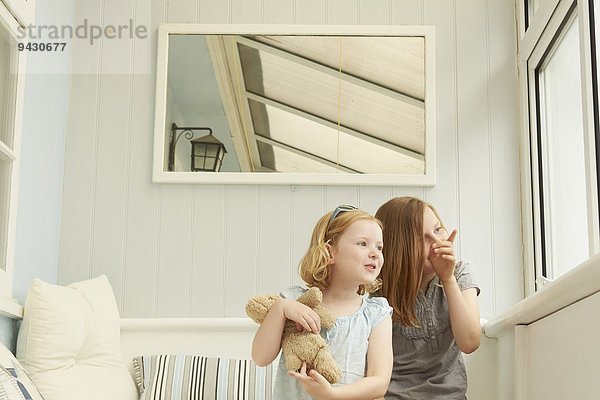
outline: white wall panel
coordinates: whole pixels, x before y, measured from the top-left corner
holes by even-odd
[[[72,71],[96,71],[97,75],[73,75],[71,79],[70,100],[65,138],[65,168],[64,172],[58,279],[76,280],[88,278],[91,273],[91,257],[95,216],[95,207],[96,167],[97,160],[99,89],[101,78],[99,46],[89,46],[86,42],[78,41],[72,43]],[[75,3],[73,22],[78,25],[86,17],[89,24],[99,24],[103,11],[98,2]]]
[[[94,209],[95,224],[92,229],[91,275],[96,276],[105,273],[111,280],[117,303],[121,303],[122,289],[122,276],[126,218],[127,168],[130,155],[130,124],[133,117],[131,112],[133,68],[133,59],[132,42],[125,40],[102,38],[100,42],[100,71],[104,72],[98,86],[97,133],[95,170]],[[127,25],[133,14],[133,2],[128,0],[103,9],[103,23],[114,25]]]
[[[391,0],[391,10],[392,14],[391,23],[393,24],[408,25],[419,25],[423,23],[424,0]],[[441,2],[437,1],[443,8],[443,4],[448,2]]]
[[[302,284],[298,274],[298,264],[308,248],[313,229],[318,220],[328,209],[326,202],[326,196],[325,187],[305,186],[293,186],[293,202],[292,219],[293,223],[292,230],[292,264],[290,268],[292,272],[292,285]]]
[[[297,263],[306,250],[314,224],[320,215],[341,203],[358,204],[372,212],[392,196],[411,195],[426,199],[437,207],[447,225],[459,227],[459,253],[474,265],[484,291],[480,302],[483,316],[490,316],[499,306],[513,303],[520,294],[520,255],[517,242],[520,236],[518,182],[515,178],[518,159],[518,139],[512,128],[516,125],[514,72],[509,61],[514,53],[512,2],[441,2],[432,0],[351,2],[317,0],[297,1],[235,1],[183,0],[176,3],[153,0],[150,25],[152,64],[156,53],[156,30],[159,22],[186,19],[189,13],[200,22],[226,22],[322,24],[326,22],[384,24],[427,24],[436,26],[436,67],[437,185],[431,188],[403,187],[208,185],[158,185],[151,182],[154,105],[154,64],[149,75],[116,77],[105,74],[113,63],[131,62],[132,57],[126,48],[105,49],[101,54],[89,54],[86,48],[75,49],[75,63],[82,57],[99,68],[99,75],[73,77],[67,134],[59,280],[63,284],[107,272],[120,300],[120,312],[125,316],[241,316],[246,298],[262,290],[271,292],[298,282]],[[103,9],[88,10],[89,17],[109,23],[128,19],[131,5],[106,2]],[[134,60],[137,64],[141,46],[134,45]],[[493,280],[507,289],[493,291]]]
[[[458,256],[461,257],[461,243],[462,233],[459,216],[459,199],[460,183],[458,179],[458,138],[457,115],[457,79],[456,9],[453,1],[424,0],[423,24],[435,26],[436,64],[436,80],[435,84],[436,102],[436,185],[425,190],[423,195],[425,199],[437,209],[446,225],[450,228],[458,227],[459,233],[455,247]],[[420,197],[417,189],[413,195]]]
[[[293,224],[292,217],[292,200],[293,193],[288,186],[259,186],[259,197],[260,201],[258,219],[259,228],[258,235],[257,284],[255,294],[278,293],[292,282],[292,275],[297,275],[296,271],[289,266],[297,265],[297,261],[292,259],[292,239],[291,228]]]
[[[520,260],[522,252],[520,235],[515,234],[514,225],[505,221],[505,215],[520,216],[520,189],[516,183],[520,180],[518,155],[514,143],[519,141],[518,120],[519,97],[515,95],[514,88],[517,84],[515,57],[510,51],[516,47],[515,18],[510,14],[514,7],[510,2],[488,1],[489,29],[490,34],[489,47],[490,116],[491,146],[490,152],[491,162],[492,196],[490,205],[493,215],[494,238],[492,242],[493,265],[492,276],[494,307],[493,314],[500,314],[524,297],[523,272],[521,268],[505,268],[514,260]]]
[[[263,23],[270,24],[293,24],[295,21],[295,9],[294,5],[296,1],[294,0],[263,0]]]
[[[257,24],[263,22],[263,4],[262,0],[231,0],[231,23],[244,23]]]
[[[130,108],[132,117],[130,123],[130,153],[126,172],[127,180],[127,189],[125,201],[126,213],[124,268],[122,272],[123,290],[121,297],[120,309],[122,315],[135,315],[141,317],[152,317],[157,315],[158,282],[160,207],[161,185],[150,185],[153,144],[148,135],[153,129],[154,103],[154,79],[155,65],[151,62],[149,74],[137,74],[132,77],[132,90]],[[164,19],[164,0],[152,0],[151,5],[138,3],[135,16],[141,21],[149,21],[153,27]],[[156,46],[150,46],[150,55],[142,44],[143,39],[135,39],[133,46],[135,71],[140,71],[148,58],[152,60],[156,59]],[[156,41],[156,32],[149,28],[149,37]]]
[[[226,247],[226,187],[221,185],[194,186],[193,199],[193,223],[192,248],[191,293],[190,316],[199,317],[219,317],[224,315],[225,295]]]
[[[182,317],[190,314],[190,307],[189,300],[191,296],[189,283],[191,276],[192,260],[193,208],[193,185],[181,185],[167,186],[163,185],[160,197],[160,217],[158,251],[158,268],[156,285],[157,289],[157,317]]]
[[[105,75],[123,75],[127,80],[133,72],[132,45],[132,41],[123,39],[129,37],[129,29],[119,33],[115,33],[113,38],[109,37],[103,37],[97,40],[101,51],[100,56],[100,70]],[[128,26],[131,20],[136,15],[135,5],[133,0],[124,0],[114,4],[104,3],[103,14],[103,18],[100,26]],[[124,87],[119,88],[119,90],[127,90],[131,86],[121,83]],[[111,95],[113,91],[100,89],[106,94]],[[138,24],[146,24],[150,21],[138,20]],[[126,112],[129,111],[128,107],[124,107]],[[106,108],[103,104],[101,112]],[[121,40],[117,35],[122,35]]]
[[[137,151],[132,153],[132,167],[129,176],[130,181],[127,208],[126,244],[124,257],[123,284],[124,289],[121,298],[120,308],[122,315],[135,315],[139,317],[152,317],[157,315],[156,301],[158,297],[157,284],[158,280],[159,240],[158,230],[160,226],[159,202],[160,198],[160,187],[152,187],[146,183],[150,178],[150,173],[136,163],[141,157],[137,157]],[[140,131],[133,130],[134,138],[138,137],[135,133]],[[152,150],[145,145],[142,149]]]
[[[95,220],[92,230],[91,275],[96,276],[103,273],[108,275],[113,285],[113,289],[118,302],[120,302],[121,290],[121,273],[123,266],[126,203],[125,199],[128,183],[126,174],[130,152],[129,130],[131,97],[130,92],[132,75],[127,76],[119,75],[104,75],[99,90],[101,95],[98,111],[99,118],[97,144],[97,158],[95,168],[94,208],[93,212]],[[123,59],[130,61],[128,56]],[[114,145],[119,142],[119,146]]]
[[[153,129],[152,109],[153,105],[153,92],[150,77],[136,74],[133,78],[133,94],[131,106],[132,114],[136,117],[131,119],[131,135],[130,155],[126,172],[127,176],[125,246],[123,280],[124,291],[122,295],[121,309],[123,314],[147,317],[156,315],[156,289],[159,240],[160,212],[160,202],[161,187],[157,185],[150,185],[151,177],[151,164],[152,142],[148,137],[148,132]]]
[[[392,0],[359,0],[359,24],[369,25],[390,24],[392,20]]]
[[[159,24],[167,21],[167,17],[166,0],[150,0],[150,10],[148,11],[149,15],[150,26],[148,27],[149,35],[151,38],[151,55],[150,66],[151,75],[150,77],[153,81],[155,86],[156,65],[157,49],[156,42],[157,44],[158,28]],[[148,7],[147,3],[138,8],[146,8]],[[153,118],[154,112],[153,108],[147,111],[151,112]],[[144,13],[138,11],[136,15],[143,15]],[[152,93],[154,93],[154,87],[152,87]],[[152,125],[155,120],[152,119]],[[154,107],[154,102],[151,103]]]
[[[359,201],[358,193],[359,195],[358,187],[344,186],[329,186],[325,188],[326,198],[326,208],[325,212],[332,210],[336,207],[341,204],[345,204],[358,205]],[[318,215],[319,218],[321,215]]]
[[[497,400],[496,394],[498,389],[497,375],[498,344],[497,339],[493,339],[483,336],[481,339],[481,344],[479,348],[476,352],[464,356],[465,365],[468,377],[468,386],[466,396],[468,399]]]
[[[410,196],[419,198],[426,199],[426,194],[429,193],[430,189],[426,189],[421,187],[413,187],[408,186],[404,187],[392,187],[392,197]]]
[[[199,21],[199,12],[200,6],[199,2],[185,1],[166,1],[166,21],[172,23],[195,23]]]
[[[100,77],[78,76],[73,76],[71,83],[71,101],[69,113],[81,116],[80,118],[68,117],[67,131],[66,135],[65,164],[63,191],[61,228],[59,252],[59,264],[58,277],[59,281],[74,281],[88,278],[91,273],[91,263],[90,259],[91,245],[91,238],[94,222],[93,209],[93,196],[95,185],[96,123],[96,100],[97,84]],[[74,98],[87,98],[87,101],[73,101]]]
[[[456,3],[457,72],[458,96],[457,110],[458,142],[458,165],[460,197],[459,211],[460,231],[460,248],[462,258],[471,263],[481,290],[486,295],[478,297],[484,319],[493,316],[494,304],[492,285],[493,257],[492,253],[493,225],[491,205],[492,193],[491,179],[490,126],[489,54],[489,16],[486,2],[474,2],[459,0]]]
[[[392,197],[392,187],[358,187],[358,200],[357,204],[361,208],[374,215],[379,207],[386,201]]]
[[[197,0],[199,4],[199,22],[204,23],[227,23],[230,21],[231,9],[231,2],[229,1],[201,0]],[[188,2],[194,2],[188,0]]]
[[[327,24],[327,0],[296,0],[295,3],[296,12],[295,12],[297,24]]]
[[[327,24],[336,24],[340,25],[357,24],[359,20],[359,0],[327,0]]]
[[[233,317],[244,315],[244,306],[248,298],[256,294],[258,289],[258,261],[259,225],[258,214],[259,206],[258,201],[259,187],[252,185],[228,186],[226,197],[226,215],[225,288],[224,299],[226,299],[225,304],[224,316]]]

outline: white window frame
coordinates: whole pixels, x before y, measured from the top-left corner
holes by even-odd
[[[12,166],[8,199],[8,211],[6,245],[6,270],[0,269],[0,315],[13,316],[22,316],[22,306],[12,298],[12,294],[14,263],[14,256],[16,232],[17,198],[19,182],[21,139],[24,96],[24,82],[26,62],[26,52],[18,52],[17,59],[17,77],[15,99],[13,131],[14,129],[12,149],[4,149],[0,157],[12,160]],[[0,22],[17,42],[19,22],[5,5],[0,3]]]
[[[21,25],[26,26],[34,22],[35,8],[35,0],[2,0],[7,9],[11,12],[20,23]]]
[[[528,0],[518,0],[517,14],[519,30],[518,62],[521,112],[521,144],[522,230],[523,229],[525,293],[529,295],[542,288],[548,279],[542,275],[541,224],[541,204],[538,170],[536,106],[535,80],[536,70],[553,44],[553,39],[560,32],[563,22],[568,16],[571,9],[575,7],[579,28],[583,123],[585,152],[589,253],[589,257],[600,251],[598,199],[595,140],[594,107],[591,41],[593,37],[590,31],[590,13],[588,0],[552,0],[540,7],[525,30],[525,4]]]

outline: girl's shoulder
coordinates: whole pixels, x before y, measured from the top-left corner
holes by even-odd
[[[383,309],[390,307],[388,301],[385,297],[379,296],[367,296],[369,297],[365,297],[365,299],[366,307],[375,308],[385,308]]]
[[[463,291],[467,289],[474,288],[477,290],[477,295],[479,295],[480,291],[479,285],[477,284],[476,279],[468,262],[459,261],[456,266],[454,274],[456,278],[458,284],[461,291]]]
[[[364,297],[364,303],[363,312],[365,316],[372,326],[376,326],[380,322],[387,316],[391,316],[393,310],[390,306],[386,298],[382,297]]]

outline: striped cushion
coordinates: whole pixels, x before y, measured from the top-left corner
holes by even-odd
[[[140,392],[140,400],[270,400],[272,388],[272,366],[258,367],[250,360],[242,360],[185,355],[148,355],[134,358],[133,363],[136,383]]]
[[[43,400],[42,396],[38,391],[21,364],[14,356],[4,345],[0,344],[0,400]]]

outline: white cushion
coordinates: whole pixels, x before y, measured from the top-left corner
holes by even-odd
[[[26,298],[23,320],[17,337],[17,356],[46,400],[138,400],[137,392],[133,379],[121,361],[119,315],[112,289],[105,275],[97,278],[75,283],[66,287],[50,284],[37,279],[33,281]]]

